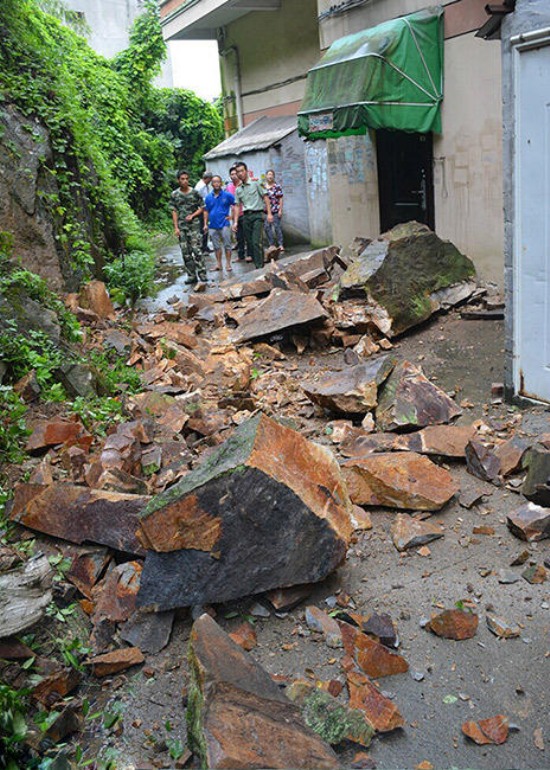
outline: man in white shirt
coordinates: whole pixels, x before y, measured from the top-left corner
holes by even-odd
[[[206,170],[203,174],[201,180],[196,184],[194,188],[199,194],[204,202],[207,196],[212,190],[211,182],[213,175],[211,171]],[[203,254],[209,254],[208,245],[208,232],[204,232],[202,236],[202,250]]]

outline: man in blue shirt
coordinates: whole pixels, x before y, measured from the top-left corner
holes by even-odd
[[[206,196],[204,206],[204,231],[209,233],[215,252],[217,263],[216,270],[222,271],[222,250],[225,250],[227,272],[232,272],[231,261],[231,232],[230,225],[233,208],[235,204],[235,197],[227,191],[222,189],[222,178],[216,174],[212,179],[213,191]]]

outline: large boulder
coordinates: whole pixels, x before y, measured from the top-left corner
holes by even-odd
[[[360,293],[386,310],[390,324],[387,336],[395,336],[424,321],[433,313],[449,304],[466,299],[476,286],[471,279],[475,277],[475,268],[471,260],[459,252],[451,242],[442,240],[426,226],[414,221],[395,227],[368,245],[358,258],[354,260],[340,279],[340,284],[343,296],[355,296]]]
[[[306,725],[297,706],[290,702],[263,668],[231,640],[228,635],[205,613],[193,624],[189,646],[189,659],[191,675],[187,714],[188,732],[191,749],[200,757],[201,767],[250,769],[256,768],[339,768],[339,762],[333,750]]]
[[[280,289],[274,289],[269,296],[255,304],[243,314],[239,322],[239,326],[233,335],[232,340],[235,344],[263,337],[267,335],[296,327],[302,327],[307,324],[323,321],[328,318],[327,312],[314,296]]]
[[[316,381],[310,381],[303,384],[302,388],[310,400],[326,409],[339,413],[363,414],[376,406],[378,402],[378,388],[386,379],[394,367],[394,359],[388,356],[382,356],[368,363],[345,368],[341,371],[328,373]]]
[[[339,467],[330,451],[307,440],[296,432],[263,415],[259,415],[244,423],[199,467],[187,475],[176,485],[154,498],[141,514],[138,536],[148,550],[138,601],[141,606],[152,606],[162,610],[207,603],[218,603],[273,589],[322,580],[343,561],[352,531],[350,500]]]

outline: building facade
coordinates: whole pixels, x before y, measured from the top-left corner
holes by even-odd
[[[480,277],[503,285],[503,193],[501,99],[501,61],[499,44],[475,38],[477,30],[487,19],[484,0],[450,0],[442,3],[444,24],[444,80],[440,131],[418,134],[402,131],[381,131],[369,128],[365,134],[304,141],[305,171],[303,193],[308,203],[311,242],[319,245],[334,242],[346,245],[356,236],[376,237],[392,219],[391,211],[401,207],[401,217],[423,219],[443,237],[451,240],[474,260]],[[162,25],[167,39],[218,39],[227,133],[238,130],[261,116],[272,117],[298,114],[308,86],[307,74],[334,43],[363,30],[374,29],[392,19],[415,13],[426,7],[426,0],[345,0],[335,4],[333,0],[161,0]]]

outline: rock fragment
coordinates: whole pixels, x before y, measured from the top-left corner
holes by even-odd
[[[352,670],[347,672],[347,682],[350,698],[349,704],[350,708],[362,710],[376,732],[388,732],[403,726],[404,719],[396,705],[390,699],[383,695],[367,676],[357,671]]]
[[[456,609],[450,609],[432,617],[427,626],[428,629],[438,636],[454,640],[463,640],[471,638],[476,634],[479,620],[476,614],[462,610]]]
[[[135,665],[143,663],[145,659],[140,649],[135,647],[123,648],[94,657],[89,662],[93,674],[99,678],[115,674],[125,670]]]
[[[26,451],[31,452],[40,451],[49,447],[63,444],[70,445],[86,443],[89,448],[92,438],[86,431],[81,423],[76,421],[55,418],[50,420],[40,420],[34,423],[32,432],[26,443]]]
[[[257,643],[257,636],[254,628],[250,623],[246,622],[239,626],[236,630],[230,633],[229,636],[238,646],[247,651],[253,650]]]
[[[217,768],[336,768],[340,765],[335,754],[304,722],[297,706],[291,703],[263,669],[246,653],[235,644],[209,616],[203,615],[193,624],[189,646],[189,661],[191,673],[191,684],[189,689],[187,719],[190,748],[199,755],[202,767]]]
[[[512,533],[523,540],[530,541],[535,541],[550,537],[550,508],[544,508],[531,502],[529,502],[507,516],[507,524]]]
[[[447,394],[428,380],[419,368],[405,360],[396,367],[380,391],[376,415],[377,428],[382,431],[393,431],[405,429],[418,428],[450,422],[454,418],[461,414],[461,410]]]
[[[346,414],[363,414],[377,405],[377,399],[378,387],[389,375],[394,365],[394,360],[389,356],[382,356],[368,363],[349,367],[340,372],[333,372],[318,380],[304,383],[302,387],[308,398],[315,403],[330,411]]]
[[[391,532],[393,543],[398,551],[402,551],[424,545],[436,539],[443,537],[443,531],[440,525],[432,523],[428,520],[423,520],[417,519],[407,514],[398,514],[395,518],[391,526]]]
[[[377,454],[362,458],[348,460],[343,465],[343,471],[352,501],[358,505],[381,506],[402,509],[435,511],[441,509],[454,495],[458,490],[458,486],[448,471],[436,465],[426,457],[410,452],[394,452]]]
[[[520,633],[520,628],[515,624],[510,624],[506,619],[491,614],[487,614],[486,619],[487,625],[490,631],[497,637],[506,639],[519,637]]]
[[[322,634],[328,647],[335,648],[339,648],[343,646],[342,635],[337,621],[315,606],[307,606],[305,614],[306,622],[309,628],[314,631]]]
[[[527,475],[521,491],[527,499],[538,505],[550,508],[550,449],[541,444],[531,447],[527,452],[524,459],[524,464],[527,468]]]
[[[205,463],[184,477],[180,482],[152,500],[141,514],[139,537],[148,550],[138,604],[164,609],[221,602],[278,588],[320,581],[343,561],[352,531],[351,505],[343,479],[336,461],[327,449],[306,440],[303,436],[263,415],[258,415],[239,426],[228,440],[213,452]]]
[[[275,289],[265,298],[250,308],[240,319],[239,325],[232,337],[233,343],[239,343],[264,337],[277,332],[322,321],[329,316],[323,307],[313,295],[307,295],[292,291],[287,291],[280,289]]]
[[[498,745],[502,744],[507,740],[509,732],[509,722],[506,716],[498,715],[497,716],[481,720],[477,722],[471,721],[465,722],[462,726],[462,731],[466,736],[479,745],[495,744]]]

